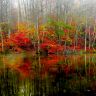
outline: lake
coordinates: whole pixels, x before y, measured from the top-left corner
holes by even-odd
[[[56,55],[52,54],[43,56],[36,54],[38,55],[34,55],[34,54],[30,52],[28,53],[24,52],[26,53],[21,53],[19,54],[13,53],[5,55],[0,55],[0,96],[96,96],[96,54],[91,54],[73,55]]]

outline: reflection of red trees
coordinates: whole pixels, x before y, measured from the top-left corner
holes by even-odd
[[[89,76],[94,76],[95,75],[95,71],[94,68],[90,67],[92,68],[88,68],[86,71],[86,74]]]
[[[59,60],[58,56],[51,56],[51,55],[47,58],[45,58],[41,60],[42,64],[49,66],[53,66],[59,62]]]
[[[42,63],[41,67],[42,65],[41,75],[45,76],[43,75],[50,73],[54,75],[56,75],[56,74],[58,71],[58,67],[60,62],[64,60],[64,57],[62,56],[53,55],[49,55],[46,59],[46,57],[41,58],[41,65]]]
[[[14,66],[10,66],[9,68],[15,67],[13,69],[17,71],[17,72],[21,74],[19,75],[24,78],[29,78],[34,79],[35,75],[37,76],[38,75],[42,77],[40,78],[43,78],[47,76],[51,76],[55,77],[60,71],[63,75],[63,76],[67,77],[74,76],[78,75],[80,78],[81,79],[83,78],[81,77],[88,76],[94,76],[96,72],[95,70],[96,68],[95,69],[94,64],[90,63],[91,65],[87,67],[86,65],[86,70],[84,64],[85,61],[81,60],[83,61],[80,60],[84,57],[78,56],[79,57],[74,59],[74,55],[73,57],[71,56],[66,56],[66,57],[62,55],[63,56],[55,55],[49,55],[45,57],[41,57],[40,60],[40,64],[42,65],[38,66],[37,64],[38,62],[33,60],[33,62],[31,62],[29,58],[24,58],[23,60],[19,59],[22,60],[18,62],[20,62],[18,66],[16,61],[16,65]],[[71,61],[71,62],[69,61],[70,59]],[[79,61],[74,61],[77,60]]]
[[[64,63],[66,61],[64,61],[66,57],[54,55],[50,55],[46,58],[45,56],[45,58],[41,58],[41,65],[42,63],[41,67],[42,65],[41,76],[45,77],[44,76],[49,74],[52,75],[56,76],[56,74],[58,74],[60,70],[61,73],[62,71],[64,76],[74,75],[76,71],[76,66],[73,65],[75,64],[72,65]]]
[[[66,76],[70,73],[70,66],[66,65],[65,65],[63,69]]]
[[[31,64],[31,62],[27,59],[25,57],[24,62],[21,66],[20,65],[17,69],[18,72],[19,70],[20,75],[25,78],[25,77],[32,77],[33,76],[33,71],[30,69],[32,69]],[[32,76],[31,76],[31,75],[32,75]]]
[[[64,59],[64,57],[62,56],[52,55],[48,55],[47,59],[46,57],[41,58],[41,64],[43,64],[45,66],[49,66],[50,67],[54,66],[60,62],[60,61]]]

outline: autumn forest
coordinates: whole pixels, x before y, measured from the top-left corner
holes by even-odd
[[[0,96],[95,96],[96,94],[96,59],[95,61],[96,55],[96,11],[95,0],[38,0],[0,0]]]

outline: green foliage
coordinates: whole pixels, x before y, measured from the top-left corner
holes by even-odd
[[[64,31],[59,29],[57,30],[56,31],[56,35],[63,36],[64,35]]]
[[[73,29],[73,26],[72,26],[68,24],[63,23],[65,22],[57,21],[56,24],[58,27],[61,27],[65,29],[69,29],[69,30]]]
[[[48,19],[48,24],[52,26],[59,27],[66,29],[69,29],[70,30],[74,28],[72,25],[66,24],[64,23],[66,22],[61,21],[57,21],[52,19]]]
[[[64,36],[64,29],[69,30],[71,30],[75,28],[71,25],[67,24],[64,23],[66,22],[61,21],[57,21],[50,18],[49,20],[48,18],[48,25],[52,27],[53,30],[54,28],[55,34],[57,37],[61,37]]]

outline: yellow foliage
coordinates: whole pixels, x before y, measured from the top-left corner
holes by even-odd
[[[21,23],[17,24],[17,26],[18,32],[16,33],[23,33],[27,35],[27,36],[32,35],[30,36],[34,35],[35,31],[36,32],[35,26],[34,28],[34,24],[29,25],[26,23]]]
[[[46,30],[46,25],[40,25],[39,27],[39,31],[43,31]]]

